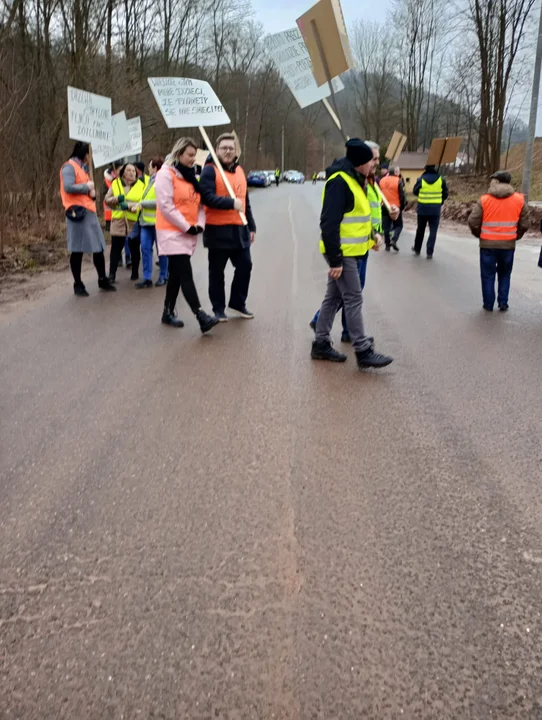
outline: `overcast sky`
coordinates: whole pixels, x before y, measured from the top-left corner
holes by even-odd
[[[297,18],[315,4],[316,0],[251,0],[255,13],[255,19],[262,23],[266,32],[273,33],[288,29],[294,26]],[[356,19],[370,14],[371,20],[384,20],[387,12],[391,4],[391,0],[380,0],[380,2],[372,2],[368,0],[340,0],[347,27]]]

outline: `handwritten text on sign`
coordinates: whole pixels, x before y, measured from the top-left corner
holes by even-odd
[[[67,91],[68,95],[69,139],[91,143],[98,142],[102,144],[111,146],[113,136],[111,117],[111,99],[106,97],[84,91],[68,86]]]
[[[142,141],[142,132],[141,119],[139,116],[127,120],[128,126],[129,131],[131,139],[131,155],[137,155],[142,153],[143,142]]]
[[[96,168],[100,167],[133,154],[131,138],[125,113],[126,112],[122,111],[112,116],[113,136],[113,142],[111,147],[97,143],[93,144],[93,161]]]
[[[313,76],[311,59],[302,36],[297,27],[268,37],[264,44],[267,51],[301,108],[306,107],[329,96],[330,92],[327,84],[319,88]],[[332,80],[334,93],[345,88],[339,77]]]
[[[185,78],[166,77],[164,78],[149,78],[148,81],[156,101],[169,128],[175,128],[222,125],[231,123],[229,117],[216,95],[208,83],[200,80]]]

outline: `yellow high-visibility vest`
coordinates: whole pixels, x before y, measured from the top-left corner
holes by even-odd
[[[147,225],[156,225],[156,209],[151,209],[143,207],[141,209],[141,220]],[[141,199],[150,201],[152,200],[156,201],[156,192],[154,179],[148,178],[148,180]]]
[[[370,203],[372,225],[375,231],[379,233],[382,232],[382,208],[380,196],[375,188],[368,181],[367,186],[367,197]]]
[[[354,206],[352,211],[344,214],[340,227],[341,250],[344,257],[359,257],[365,255],[375,243],[371,238],[372,233],[371,210],[370,204],[366,194],[357,181],[345,172],[339,171],[329,177],[324,188],[322,198],[324,200],[328,182],[339,176],[346,182],[354,197]],[[320,252],[325,255],[325,245],[321,238],[320,243]]]
[[[425,204],[442,205],[443,201],[442,197],[443,195],[443,182],[441,176],[435,181],[437,182],[431,184],[422,179],[421,186],[418,197],[418,203]]]
[[[137,180],[126,195],[121,178],[116,178],[112,184],[112,191],[115,196],[125,195],[125,201],[129,204],[135,204],[141,201],[145,187],[142,181]],[[125,219],[135,223],[138,218],[138,212],[132,212],[128,210],[124,211],[118,206],[112,208],[112,219]]]

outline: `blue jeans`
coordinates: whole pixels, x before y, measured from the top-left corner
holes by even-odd
[[[357,263],[358,274],[359,276],[362,290],[364,289],[366,280],[367,264],[369,253],[368,251],[364,256],[358,258]],[[348,331],[345,312],[342,301],[337,310],[342,309],[342,321],[343,335],[349,335]],[[316,324],[320,314],[320,310],[318,310],[313,318],[312,323]]]
[[[480,266],[483,301],[484,307],[493,308],[495,301],[495,278],[497,274],[498,288],[497,301],[499,305],[507,305],[509,296],[511,273],[512,273],[515,250],[495,249],[488,249],[480,248]]]
[[[156,230],[154,226],[141,226],[140,233],[141,248],[143,271],[143,280],[152,280],[153,268],[153,247],[156,241]],[[168,261],[167,256],[159,256],[159,261],[160,279],[166,280],[168,269]]]
[[[132,261],[131,260],[131,253],[129,245],[129,241],[128,236],[125,241],[124,249],[126,262]]]

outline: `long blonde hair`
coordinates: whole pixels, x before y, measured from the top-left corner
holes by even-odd
[[[176,162],[180,155],[182,155],[188,147],[192,147],[197,150],[198,148],[196,143],[192,138],[188,137],[182,137],[176,141],[170,153],[166,159],[165,164],[172,166]]]

